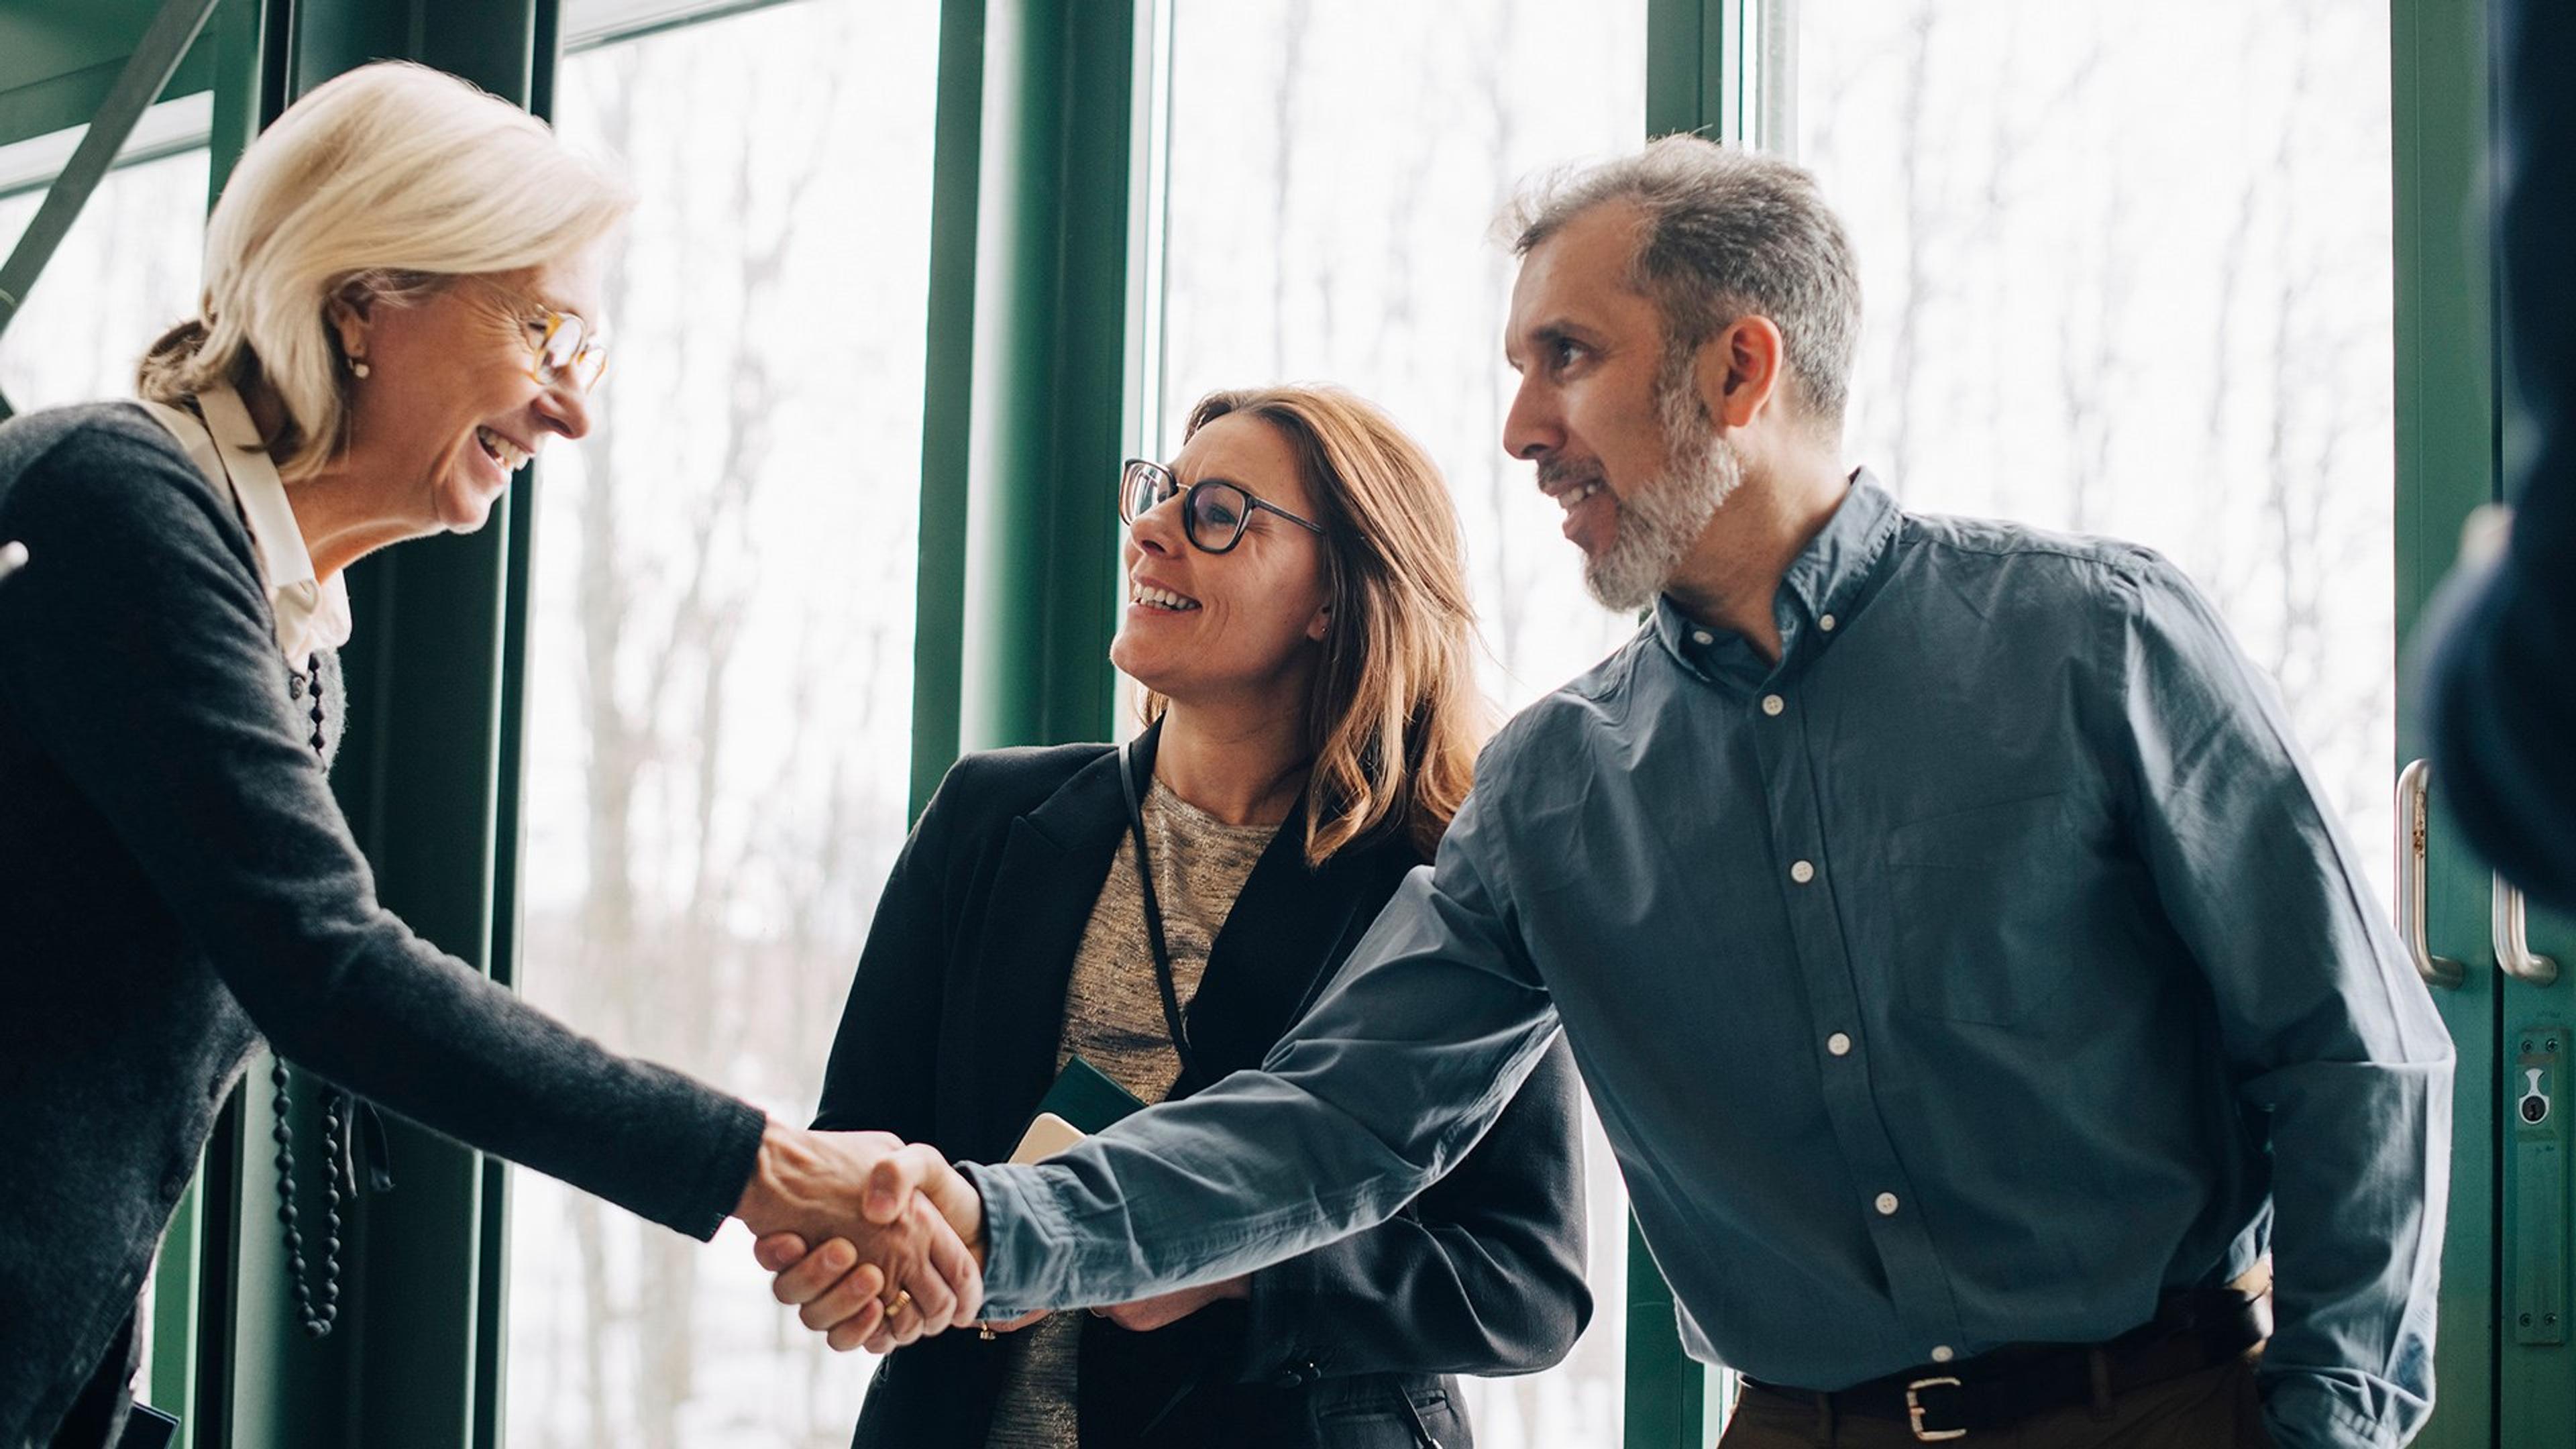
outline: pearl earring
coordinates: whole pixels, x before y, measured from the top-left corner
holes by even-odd
[[[371,366],[362,359],[353,359],[351,363],[351,370],[358,379],[367,379],[371,374]]]

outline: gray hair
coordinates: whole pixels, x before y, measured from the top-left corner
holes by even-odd
[[[1630,284],[1657,304],[1665,323],[1667,359],[1687,359],[1728,324],[1746,315],[1762,315],[1779,328],[1796,394],[1813,420],[1838,433],[1847,399],[1851,360],[1860,324],[1861,294],[1856,259],[1847,235],[1809,172],[1787,161],[1690,135],[1668,135],[1631,156],[1547,177],[1517,200],[1507,217],[1516,256],[1525,256],[1577,217],[1605,205],[1632,205],[1643,215]]]

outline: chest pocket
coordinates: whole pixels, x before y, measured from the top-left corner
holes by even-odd
[[[2002,1026],[2025,1024],[2062,989],[2074,965],[2065,872],[2056,868],[2076,847],[2065,795],[2047,794],[1954,809],[1902,824],[1892,832],[1887,846],[1895,960],[1890,963],[1898,1003],[1909,1011],[1953,1021]]]

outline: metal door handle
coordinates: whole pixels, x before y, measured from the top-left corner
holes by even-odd
[[[2527,945],[2525,900],[2522,892],[2499,875],[2493,878],[2491,905],[2491,934],[2498,968],[2509,976],[2536,986],[2552,985],[2558,978],[2558,966],[2552,958],[2532,952]]]
[[[2426,871],[2430,761],[2419,759],[2404,767],[2397,784],[2397,926],[2414,968],[2429,987],[2456,989],[2463,981],[2463,968],[2457,961],[2431,954],[2426,937]]]

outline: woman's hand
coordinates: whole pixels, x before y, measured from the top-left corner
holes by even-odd
[[[1243,1275],[1219,1282],[1186,1289],[1126,1304],[1092,1309],[1093,1313],[1133,1332],[1150,1332],[1189,1317],[1212,1303],[1227,1299],[1247,1299],[1249,1295],[1249,1276]]]

